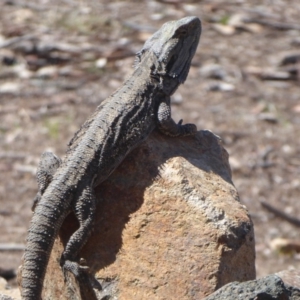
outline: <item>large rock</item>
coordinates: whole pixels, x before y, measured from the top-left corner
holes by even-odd
[[[94,281],[84,278],[80,287],[84,289],[82,297],[88,299],[109,299],[104,295],[111,295],[113,299],[201,299],[227,283],[234,281],[245,281],[255,278],[255,258],[253,225],[246,209],[239,201],[237,192],[232,182],[227,152],[223,149],[218,138],[208,131],[199,131],[196,137],[170,138],[155,132],[139,147],[130,154],[108,180],[97,188],[96,193],[99,201],[94,232],[81,253],[90,269],[91,274],[99,281]],[[59,266],[59,261],[63,246],[78,225],[73,216],[69,216],[63,226],[59,237],[56,241],[53,249],[44,284],[43,299],[68,299],[71,294],[73,299],[80,299],[77,282],[69,276],[66,285],[63,279],[62,272]],[[102,285],[102,291],[96,293],[97,297],[85,296],[94,291],[90,287],[96,288]]]
[[[15,288],[11,288],[7,282],[4,278],[0,276],[0,300],[20,300],[21,298],[20,292],[19,289]]]
[[[276,274],[269,275],[263,278],[255,280],[244,282],[233,282],[226,285],[206,298],[204,300],[238,300],[242,299],[247,300],[253,299],[260,300],[300,300],[300,271],[282,271]]]

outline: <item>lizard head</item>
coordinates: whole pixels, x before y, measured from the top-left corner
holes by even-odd
[[[179,84],[184,82],[186,80],[190,67],[191,61],[198,45],[201,33],[201,23],[199,17],[186,17],[177,21],[171,21],[166,23],[146,41],[141,51],[137,53],[137,65],[142,62],[147,53],[151,52],[156,56],[157,60],[152,71],[154,76],[168,76],[177,80]]]

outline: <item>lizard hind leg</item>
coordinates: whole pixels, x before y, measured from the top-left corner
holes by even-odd
[[[73,233],[66,246],[61,258],[61,266],[64,272],[67,271],[73,273],[76,278],[80,278],[83,272],[85,272],[88,268],[88,267],[80,265],[77,261],[79,253],[81,249],[84,245],[92,232],[95,215],[96,207],[96,200],[93,189],[89,186],[84,188],[78,198],[73,208],[75,214],[79,222],[79,226],[78,230]]]
[[[38,185],[38,191],[33,201],[32,207],[32,211],[34,211],[37,204],[40,200],[43,194],[52,180],[54,175],[56,171],[59,167],[61,163],[61,159],[52,153],[53,152],[46,152],[42,153],[40,161],[38,167],[37,166],[36,178]]]

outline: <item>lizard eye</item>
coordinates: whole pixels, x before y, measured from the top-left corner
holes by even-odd
[[[176,31],[176,36],[183,36],[187,35],[188,31],[187,28],[183,28],[185,27],[181,28],[178,28]]]

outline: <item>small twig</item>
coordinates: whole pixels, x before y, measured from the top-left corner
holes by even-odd
[[[127,21],[124,21],[123,24],[123,26],[125,26],[134,30],[139,31],[143,31],[152,33],[156,31],[156,29],[152,26],[142,25],[135,23]]]
[[[255,8],[241,8],[242,10],[243,11],[250,14],[255,15],[259,17],[268,18],[275,18],[279,19],[280,17],[280,15],[278,14],[272,13]],[[241,9],[239,8],[238,8],[239,10]],[[236,9],[235,10],[236,12]]]
[[[36,174],[36,166],[29,165],[23,164],[17,164],[17,163],[13,165],[14,170],[15,170],[21,173],[30,173],[34,175]]]
[[[266,26],[272,27],[279,30],[300,30],[300,24],[284,23],[278,21],[274,21],[268,20],[247,18],[245,21],[245,23],[256,23],[261,25]]]
[[[7,5],[17,6],[25,8],[27,8],[38,11],[43,11],[49,9],[49,7],[38,5],[37,3],[31,4],[33,3],[29,3],[26,1],[22,1],[10,0],[6,0],[4,4]]]
[[[298,227],[300,227],[300,220],[297,218],[291,216],[276,208],[272,206],[266,202],[264,201],[260,201],[261,205],[266,209],[274,214],[279,217],[294,225]]]
[[[48,108],[44,110],[43,109],[36,111],[33,112],[29,114],[32,119],[38,119],[45,116],[52,116],[60,114],[68,110],[67,109],[67,108],[59,106],[56,107]]]
[[[33,110],[38,110],[44,107],[51,108],[55,107],[56,106],[60,106],[63,104],[67,104],[75,102],[73,98],[66,98],[66,99],[59,101],[50,101],[43,103],[35,104],[31,105],[26,109]],[[2,108],[0,106],[0,115],[3,114],[12,113],[18,111],[20,108],[17,106],[12,106],[14,107]]]
[[[7,151],[9,152],[0,152],[0,159],[24,159],[27,155],[24,153],[17,152],[13,152]]]
[[[23,251],[25,249],[25,245],[24,244],[10,243],[1,243],[0,246],[0,251]]]
[[[3,48],[10,47],[12,45],[21,41],[28,40],[35,38],[35,36],[31,34],[29,34],[27,35],[19,36],[8,39],[7,39],[1,43],[0,44],[0,49]]]
[[[272,154],[270,153],[274,152],[275,149],[271,146],[269,146],[265,148],[260,155],[261,155],[262,160],[266,162],[268,160],[269,154]]]

